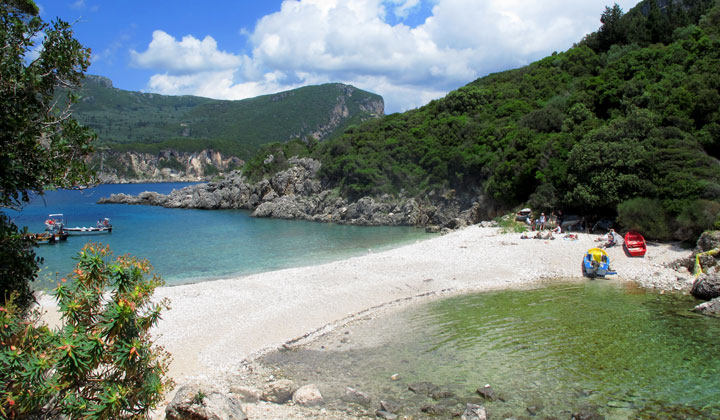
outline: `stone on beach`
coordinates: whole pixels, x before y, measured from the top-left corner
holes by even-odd
[[[205,391],[198,385],[190,384],[181,387],[176,393],[174,398],[166,408],[165,412],[167,420],[185,420],[189,419],[198,420],[214,420],[218,419],[231,420],[246,420],[248,419],[239,400],[216,391]]]
[[[296,404],[301,406],[310,407],[320,405],[324,402],[321,392],[315,384],[308,384],[310,385],[305,385],[296,390],[292,397],[292,401]]]

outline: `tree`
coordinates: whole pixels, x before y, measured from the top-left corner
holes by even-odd
[[[0,307],[0,339],[3,344],[0,348],[0,418],[55,418],[66,416],[72,419],[144,419],[162,399],[163,394],[173,386],[172,381],[164,377],[168,367],[169,354],[153,345],[148,331],[159,321],[161,311],[169,306],[166,300],[156,302],[151,299],[155,288],[163,284],[160,278],[150,274],[152,269],[148,263],[128,256],[119,257],[113,261],[109,249],[96,244],[87,244],[79,254],[77,267],[70,281],[63,279],[54,292],[58,300],[63,322],[62,328],[54,331],[36,323],[37,312],[33,312],[29,320],[23,319],[11,297],[5,307]]]
[[[89,64],[90,51],[73,38],[71,25],[59,19],[48,25],[38,17],[38,8],[32,0],[2,0],[0,7],[0,207],[18,209],[28,202],[33,194],[42,194],[45,189],[69,187],[90,182],[93,176],[85,164],[85,158],[90,152],[94,134],[71,117],[70,108],[75,99],[72,90],[78,87]],[[28,284],[33,279],[39,265],[30,242],[4,214],[0,218],[0,253],[3,257],[0,267],[0,302],[4,302],[14,290],[20,293],[15,302],[22,308],[26,308],[33,301]],[[61,101],[54,100],[55,88],[66,88],[67,96]],[[44,39],[38,44],[41,35]]]
[[[626,43],[627,37],[627,28],[622,18],[624,13],[619,5],[616,2],[612,8],[606,6],[605,10],[602,14],[600,20],[602,25],[598,32],[599,51],[603,52],[608,50],[613,45]]]

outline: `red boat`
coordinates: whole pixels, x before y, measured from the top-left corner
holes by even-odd
[[[624,237],[624,242],[625,248],[630,256],[635,256],[640,257],[645,255],[647,249],[645,240],[643,236],[638,232],[634,231],[628,231]]]

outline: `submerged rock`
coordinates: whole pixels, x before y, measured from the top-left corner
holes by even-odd
[[[461,417],[462,420],[487,420],[487,412],[484,406],[473,404],[468,403]]]
[[[366,406],[371,403],[371,397],[365,393],[351,387],[346,387],[343,395],[341,398],[341,400],[347,403],[352,403]]]
[[[492,401],[496,401],[497,397],[492,387],[488,384],[483,387],[477,389],[476,392],[486,400]]]
[[[700,313],[704,315],[715,316],[720,316],[720,297],[716,297],[716,298],[698,305],[692,310],[695,312]]]
[[[385,419],[386,420],[395,420],[399,417],[396,414],[392,413],[382,410],[377,410],[375,414],[377,418]]]
[[[408,385],[408,389],[413,392],[417,394],[425,395],[429,396],[432,394],[440,391],[440,388],[436,385],[429,382],[419,382],[417,383],[413,383]]]

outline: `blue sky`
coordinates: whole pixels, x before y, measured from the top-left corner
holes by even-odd
[[[187,94],[224,99],[242,99],[312,84],[342,82],[383,95],[388,113],[415,108],[489,73],[518,67],[557,51],[564,51],[586,34],[599,28],[599,16],[609,2],[601,0],[303,0],[227,0],[202,2],[195,0],[110,1],[106,0],[37,0],[43,19],[49,21],[58,17],[74,24],[76,39],[92,50],[92,64],[88,73],[109,77],[117,88],[172,95]],[[618,4],[626,11],[636,4],[637,0],[618,0]]]

